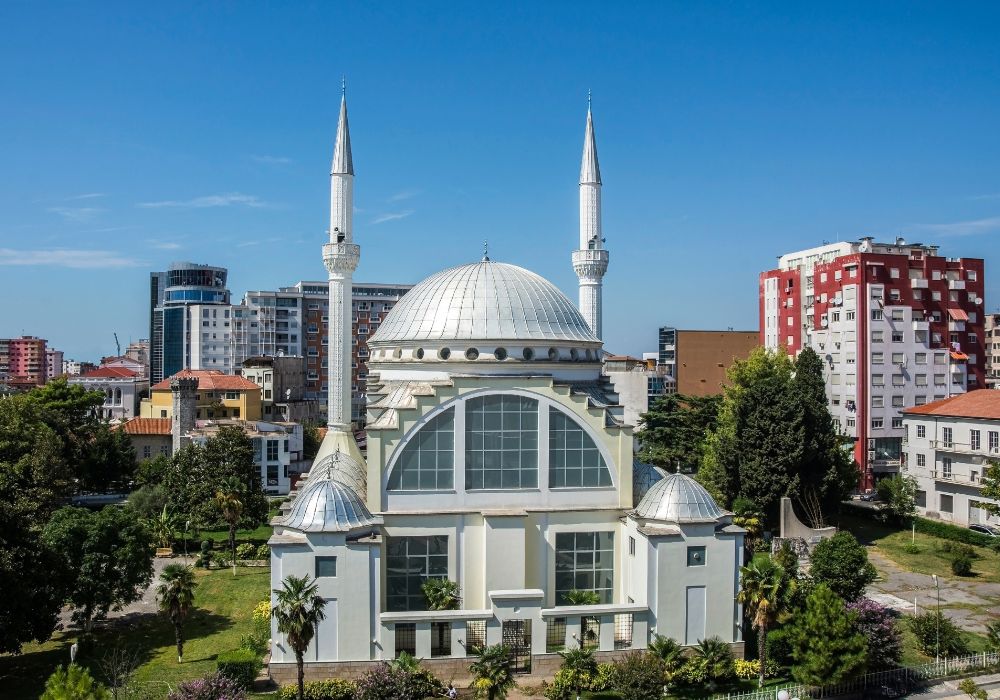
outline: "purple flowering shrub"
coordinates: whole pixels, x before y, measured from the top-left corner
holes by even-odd
[[[899,666],[902,658],[902,637],[896,620],[897,613],[865,597],[860,598],[846,605],[848,611],[855,615],[854,623],[856,630],[864,636],[868,643],[868,669],[875,671]]]
[[[409,700],[413,695],[413,689],[410,682],[410,674],[402,670],[384,663],[375,667],[356,681],[355,700]]]
[[[245,692],[236,682],[217,673],[214,673],[203,678],[182,683],[168,695],[168,700],[246,700]]]

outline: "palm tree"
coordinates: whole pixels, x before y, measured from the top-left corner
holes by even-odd
[[[421,588],[428,604],[428,609],[432,611],[455,610],[459,609],[461,605],[460,587],[458,583],[444,578],[430,578],[423,583]],[[443,624],[438,626],[439,648],[443,647],[446,628]]]
[[[511,650],[505,645],[499,644],[476,649],[477,660],[470,666],[470,670],[474,675],[473,685],[480,694],[485,694],[488,700],[505,700],[508,692],[515,684],[511,663]]]
[[[584,676],[595,676],[597,672],[597,663],[593,655],[593,649],[580,647],[582,648],[571,649],[558,652],[563,659],[563,668],[567,669],[571,672],[577,697],[579,697]]]
[[[319,622],[326,618],[323,610],[327,602],[317,594],[318,586],[308,575],[301,578],[290,575],[282,581],[282,588],[273,590],[277,603],[272,610],[272,616],[276,619],[278,632],[284,634],[296,657],[297,668],[298,700],[303,700],[304,684],[304,675],[303,656],[314,636]]]
[[[232,556],[234,577],[236,573],[236,532],[245,504],[240,500],[242,491],[237,480],[229,478],[215,494],[215,502],[222,512],[223,516],[229,527],[229,542]]]
[[[741,568],[741,589],[736,599],[745,606],[746,614],[752,625],[756,628],[758,636],[758,656],[760,664],[759,687],[763,686],[765,674],[766,650],[766,631],[784,615],[783,604],[787,597],[787,580],[782,568],[769,559],[757,559]]]
[[[699,659],[704,665],[710,683],[729,680],[733,676],[734,670],[734,658],[730,646],[716,635],[699,641],[693,650],[695,658]]]
[[[600,603],[600,596],[596,591],[588,590],[573,589],[564,594],[565,605],[596,605]]]
[[[193,606],[194,590],[197,585],[195,581],[193,569],[189,566],[178,564],[170,564],[165,567],[160,576],[160,583],[157,590],[157,594],[160,610],[168,615],[174,627],[178,659],[178,663],[182,662],[184,640],[183,635],[183,622]]]
[[[674,674],[683,666],[684,660],[683,649],[680,644],[671,638],[657,634],[649,644],[648,649],[649,652],[663,661],[666,673],[668,674],[668,680]]]
[[[162,548],[167,548],[171,546],[173,540],[174,532],[177,528],[179,521],[176,515],[169,512],[165,504],[159,517],[150,519],[148,524],[158,544]]]

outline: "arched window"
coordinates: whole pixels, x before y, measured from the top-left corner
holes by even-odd
[[[465,476],[467,489],[501,489],[538,488],[538,400],[515,395],[488,395],[469,399],[466,403],[465,454]]]
[[[549,412],[549,488],[564,487],[596,487],[612,485],[611,475],[604,460],[593,439],[570,416],[551,406]]]
[[[433,418],[414,435],[403,449],[390,476],[388,490],[427,490],[450,489],[454,487],[454,408],[449,408]]]

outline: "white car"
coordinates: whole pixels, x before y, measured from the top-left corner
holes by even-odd
[[[969,526],[969,529],[975,532],[993,537],[1000,537],[1000,527],[992,525],[980,524],[974,524]]]

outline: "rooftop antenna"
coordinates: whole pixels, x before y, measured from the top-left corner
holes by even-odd
[[[592,94],[590,89],[588,87],[587,101],[588,99],[588,110],[590,110],[592,101]]]
[[[488,255],[488,241],[484,240],[483,245],[483,257],[482,261],[485,262],[491,261]]]

